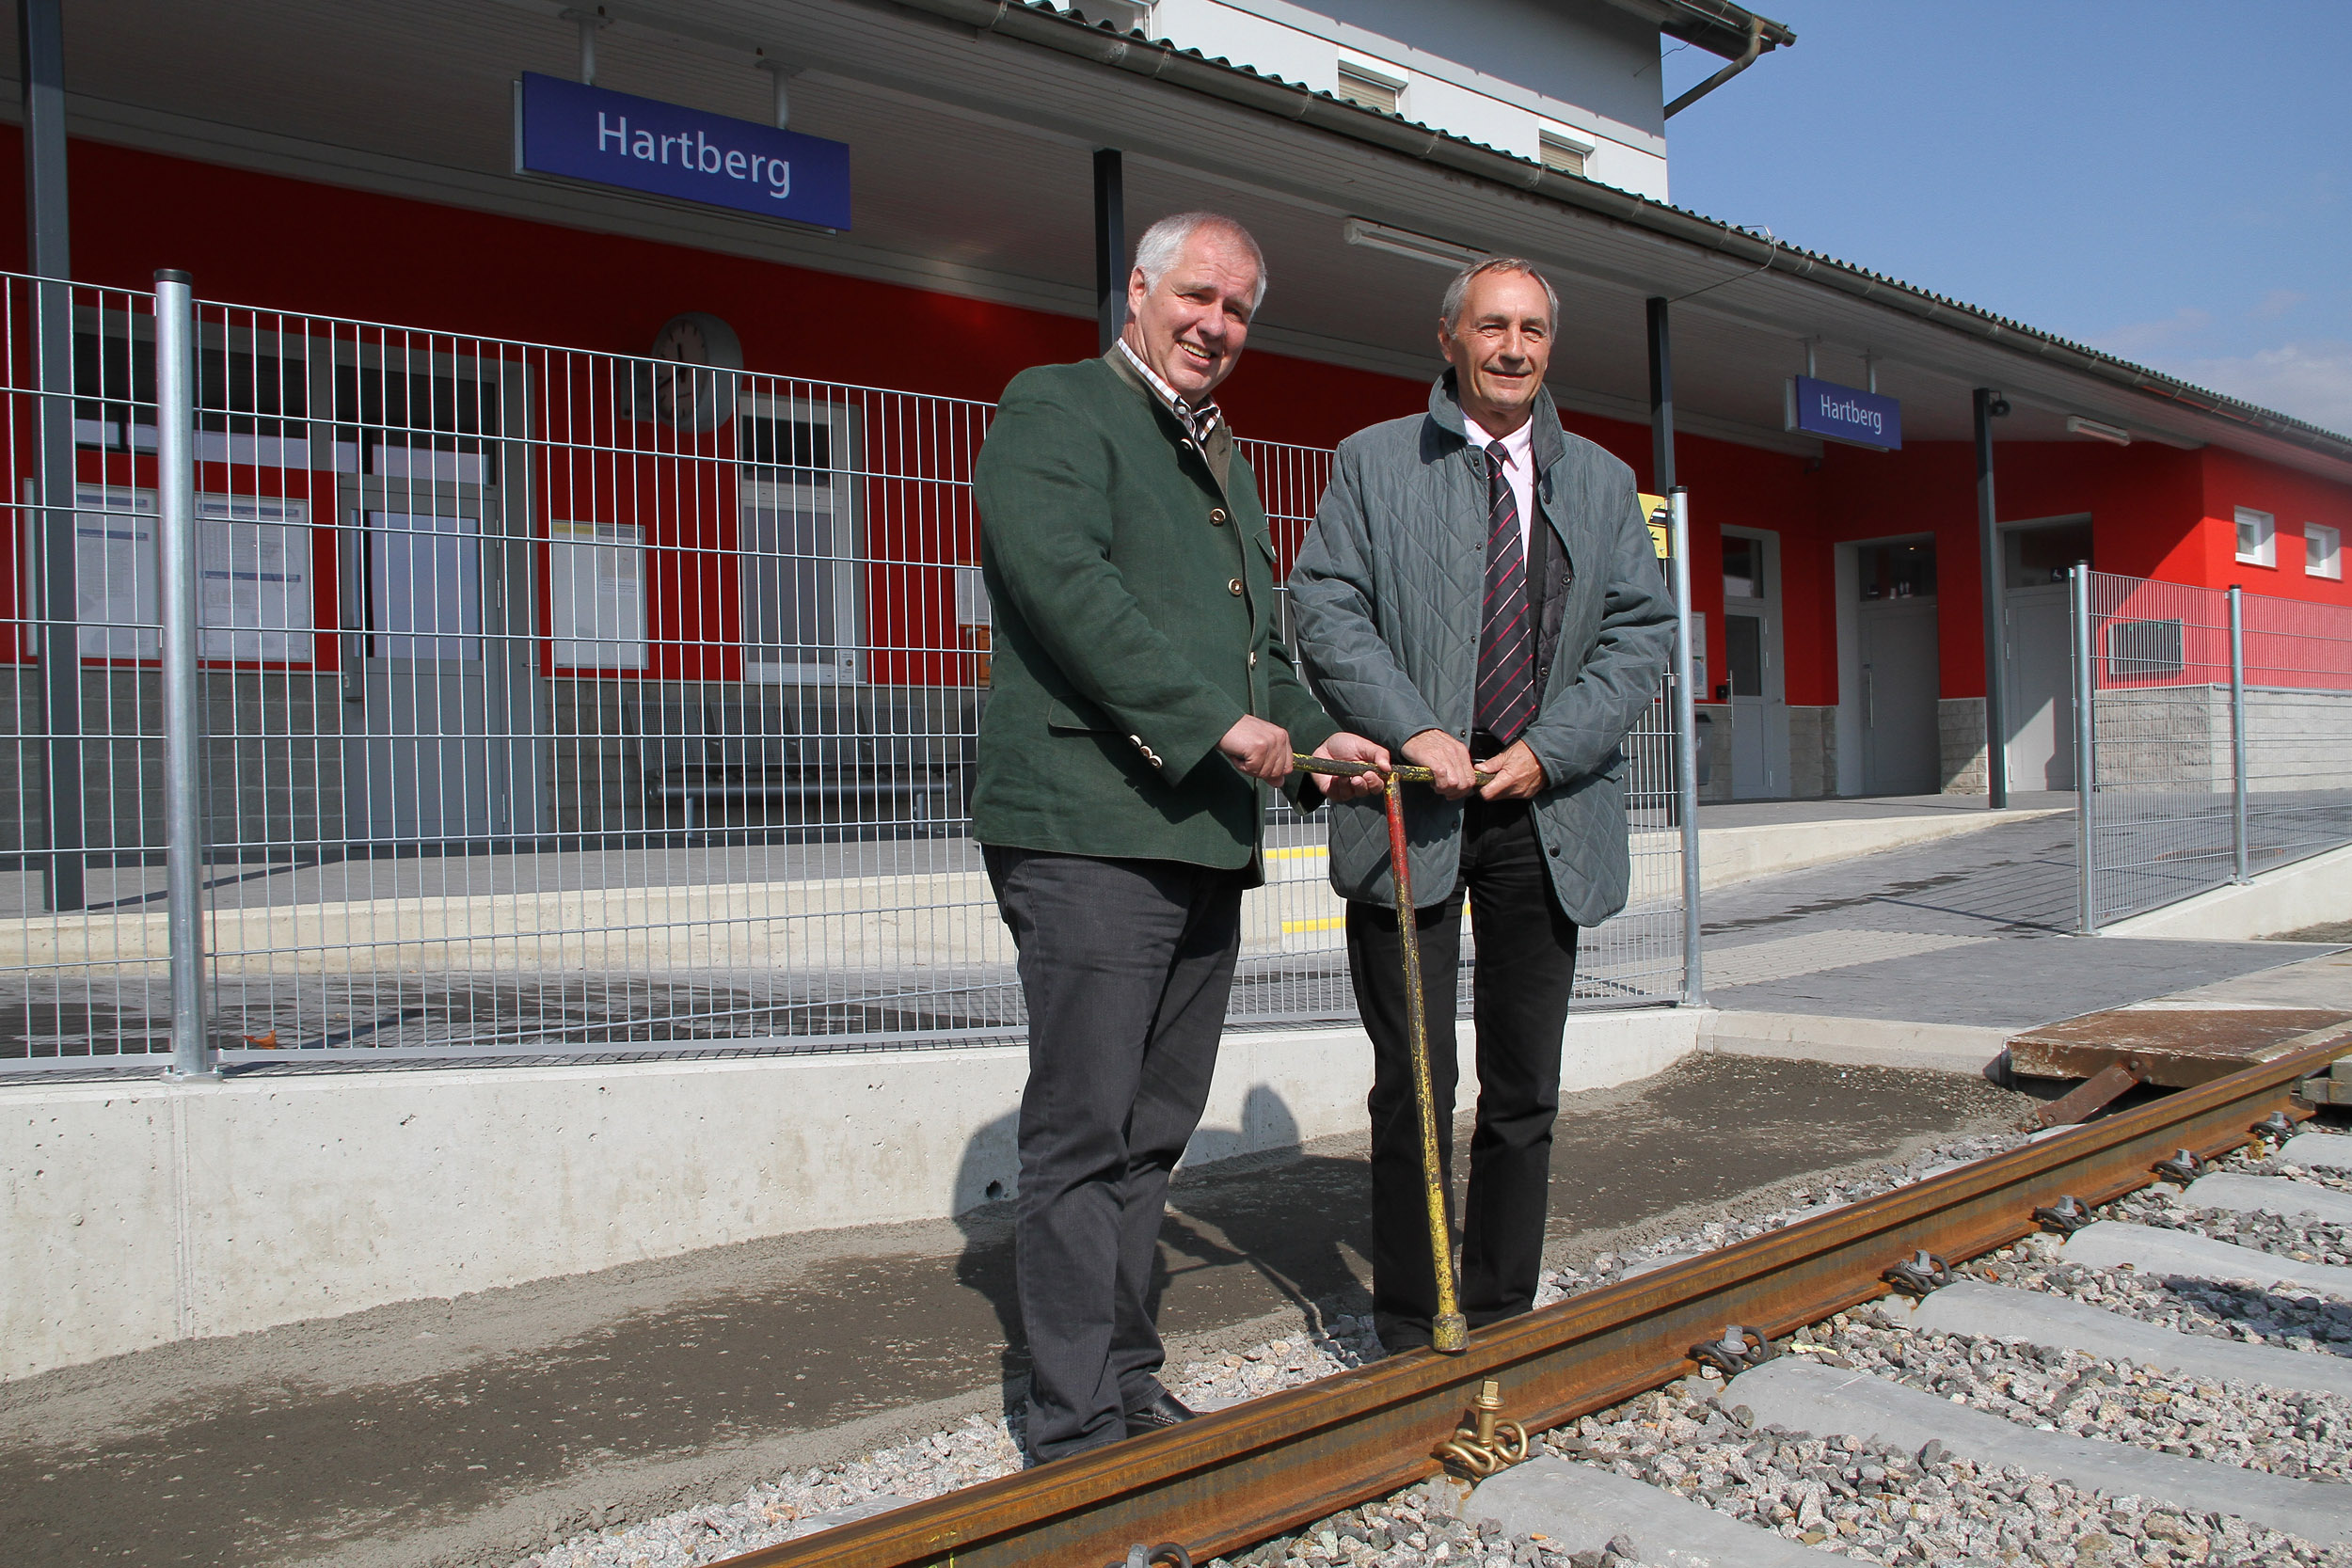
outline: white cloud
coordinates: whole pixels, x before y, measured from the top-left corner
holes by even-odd
[[[2242,356],[2190,359],[2165,368],[2186,380],[2339,433],[2352,434],[2352,341],[2318,340],[2286,344]]]
[[[2249,313],[2257,320],[2276,319],[2306,302],[2310,295],[2287,289],[2274,289],[2267,292],[2264,297]]]
[[[2209,312],[2190,307],[2181,307],[2172,316],[2154,321],[2126,325],[2091,337],[2092,345],[2122,357],[2137,358],[2205,332],[2213,324]]]

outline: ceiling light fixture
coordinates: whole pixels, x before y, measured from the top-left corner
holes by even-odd
[[[1490,252],[1350,216],[1343,221],[1343,230],[1344,242],[1450,268],[1471,264],[1488,259]]]
[[[2069,434],[2080,436],[2120,446],[2128,446],[2133,440],[2131,433],[2125,428],[2095,420],[2077,415],[2068,415],[2065,420],[2065,427]]]

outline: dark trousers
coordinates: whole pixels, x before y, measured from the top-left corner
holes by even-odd
[[[991,847],[983,852],[1000,911],[1013,936],[1028,1011],[1030,1069],[1020,1111],[1016,1273],[1032,1373],[1025,1436],[1032,1455],[1046,1461],[1123,1437],[1125,1412],[1155,1399],[1164,1353],[1152,1315],[1153,1273],[1168,1178],[1197,1126],[1209,1090],[1239,944],[1242,874],[1160,861],[1099,859]]]
[[[1549,1164],[1559,1091],[1563,1032],[1573,982],[1578,929],[1558,905],[1527,804],[1466,800],[1459,881],[1447,896],[1417,911],[1438,1138],[1450,1197],[1452,1112],[1457,1083],[1455,990],[1464,893],[1470,900],[1476,938],[1473,1006],[1479,1086],[1468,1191],[1459,1228],[1461,1308],[1473,1327],[1531,1310],[1540,1270],[1548,1211]],[[1374,1292],[1377,1333],[1391,1351],[1428,1344],[1437,1298],[1395,911],[1355,901],[1347,909],[1346,936],[1354,990],[1374,1049],[1374,1086],[1369,1097],[1375,1226]]]

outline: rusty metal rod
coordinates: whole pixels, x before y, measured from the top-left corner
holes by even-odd
[[[2153,1165],[2184,1148],[2205,1159],[2246,1144],[2251,1126],[2271,1110],[2289,1110],[2294,1085],[2352,1048],[2352,1025],[2304,1035],[2290,1054],[1808,1221],[1481,1330],[1460,1357],[1413,1352],[1164,1430],[725,1560],[724,1568],[1090,1568],[1122,1560],[1132,1542],[1182,1541],[1199,1560],[1244,1547],[1429,1477],[1484,1379],[1497,1379],[1512,1418],[1531,1433],[1609,1406],[1696,1370],[1690,1350],[1736,1321],[1774,1338],[1887,1292],[1881,1272],[1922,1249],[1960,1262],[2033,1231],[2032,1210],[2070,1194],[2096,1205],[2150,1183]]]
[[[1418,940],[1418,911],[1412,892],[1408,841],[1403,807],[1402,781],[1391,771],[1384,785],[1410,1054],[1422,1160],[1428,1235],[1437,1293],[1437,1309],[1431,1324],[1431,1348],[1444,1354],[1459,1354],[1468,1347],[1468,1325],[1459,1307],[1444,1168],[1440,1153],[1427,1034],[1425,999]]]
[[[1418,941],[1417,905],[1412,893],[1409,854],[1401,784],[1406,782],[1434,783],[1434,771],[1424,767],[1394,764],[1384,769],[1367,763],[1338,761],[1294,752],[1295,770],[1347,777],[1377,776],[1382,779],[1393,877],[1409,1051],[1424,1180],[1427,1232],[1438,1302],[1431,1326],[1431,1348],[1445,1354],[1458,1354],[1468,1346],[1468,1326],[1459,1306],[1458,1277],[1454,1258],[1446,1177],[1438,1136],[1438,1122],[1431,1074],[1424,985]],[[1480,770],[1474,776],[1483,784],[1493,775]]]
[[[1330,776],[1354,778],[1368,774],[1376,774],[1408,783],[1435,784],[1433,769],[1416,765],[1392,763],[1388,768],[1380,768],[1372,764],[1320,757],[1294,752],[1294,770]],[[1474,781],[1482,786],[1496,776],[1486,769],[1473,769]]]

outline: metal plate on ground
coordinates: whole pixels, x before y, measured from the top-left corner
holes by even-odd
[[[2352,1022],[2352,1014],[2330,1009],[2233,1006],[2222,1008],[2124,1008],[2095,1012],[2014,1035],[2008,1043],[2011,1071],[2029,1077],[2086,1079],[2121,1063],[2146,1083],[2170,1087],[2190,1087],[2319,1043],[2312,1036]],[[2352,1051],[2352,1032],[2347,1032],[2343,1044]]]

